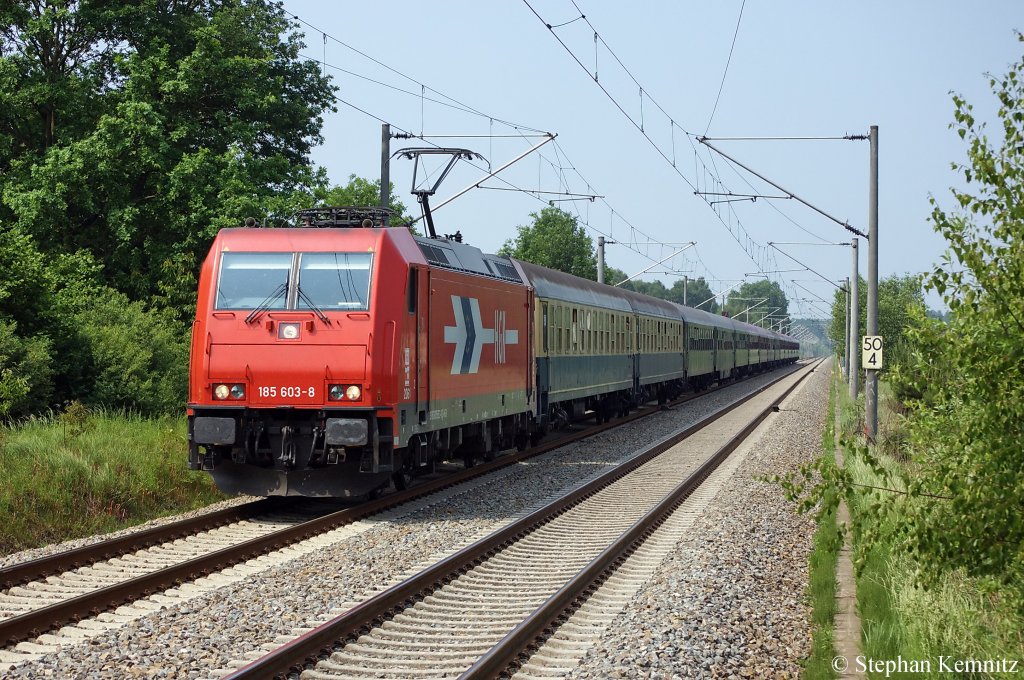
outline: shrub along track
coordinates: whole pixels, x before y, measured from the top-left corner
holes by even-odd
[[[374,677],[399,678],[451,676],[465,671],[464,677],[494,677],[521,663],[523,655],[574,609],[624,562],[782,401],[814,368],[807,368],[795,376],[790,373],[681,432],[660,441],[592,481],[357,606],[229,675],[233,678],[263,678],[307,668],[302,678]],[[560,673],[555,644],[527,671],[542,675],[544,664]],[[677,484],[681,471],[689,474]],[[571,653],[574,645],[560,645]],[[706,458],[709,447],[717,451]]]
[[[77,549],[0,569],[0,644],[9,645],[36,638],[50,630],[69,623],[82,621],[139,599],[332,530],[562,446],[656,412],[657,407],[645,407],[625,418],[554,440],[528,451],[499,457],[494,461],[416,485],[409,489],[323,516],[322,506],[304,499],[272,498],[149,529]],[[682,397],[676,404],[698,398],[712,391]]]

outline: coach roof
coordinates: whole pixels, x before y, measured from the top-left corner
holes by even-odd
[[[561,272],[520,260],[515,260],[534,287],[537,297],[555,299],[584,305],[595,306],[626,312],[633,311],[629,301],[619,290],[606,285],[580,278]]]

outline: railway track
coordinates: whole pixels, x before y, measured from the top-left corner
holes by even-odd
[[[302,631],[293,640],[228,675],[232,680],[301,673],[308,680],[335,678],[493,677],[519,671],[519,677],[561,677],[585,650],[597,627],[614,615],[678,537],[670,531],[659,533],[659,527],[680,531],[697,510],[675,511],[689,497],[693,507],[709,501],[715,490],[701,485],[811,371],[809,367],[789,374],[681,432],[660,441],[566,495],[499,530],[310,631]]]
[[[129,535],[63,553],[0,569],[0,644],[19,644],[19,651],[30,654],[44,653],[68,641],[57,636],[77,638],[104,630],[173,603],[197,589],[181,585],[323,533],[343,527],[364,518],[520,461],[655,412],[657,408],[647,407],[615,422],[561,438],[526,452],[512,455],[351,508],[328,514],[297,510],[286,499],[272,498]],[[17,661],[21,655],[0,649],[0,660]],[[678,404],[708,394],[715,390],[681,398]],[[168,589],[176,590],[166,595],[151,595]],[[245,576],[240,572],[228,578]]]

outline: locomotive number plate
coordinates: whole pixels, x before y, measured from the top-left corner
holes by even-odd
[[[290,386],[259,386],[257,392],[259,398],[299,398],[304,397],[312,399],[316,397],[316,390],[313,386],[308,387]]]

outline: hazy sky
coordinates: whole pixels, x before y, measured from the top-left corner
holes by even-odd
[[[619,243],[606,247],[607,263],[633,274],[672,254],[683,243],[696,240],[697,245],[645,274],[670,286],[683,274],[708,278],[714,291],[726,289],[748,274],[766,270],[794,298],[831,298],[833,288],[810,271],[770,273],[801,267],[766,245],[770,242],[841,242],[853,234],[793,200],[758,199],[710,205],[695,190],[778,196],[779,192],[695,142],[695,136],[837,136],[866,133],[871,124],[880,126],[880,276],[929,270],[945,248],[929,222],[929,195],[951,209],[950,186],[959,182],[949,164],[964,161],[966,146],[948,126],[953,119],[952,90],[972,101],[978,118],[995,122],[995,104],[985,73],[1000,75],[1024,50],[1014,30],[1024,29],[1024,4],[1017,0],[966,3],[949,0],[841,3],[816,1],[721,0],[705,2],[537,0],[340,3],[286,0],[283,7],[305,21],[306,56],[324,62],[344,101],[325,120],[325,143],[313,154],[335,183],[345,183],[350,173],[376,180],[380,171],[380,118],[408,132],[466,137],[429,137],[430,144],[473,149],[497,168],[538,142],[533,129],[556,133],[557,139],[489,181],[435,212],[438,233],[462,232],[464,240],[492,253],[556,195],[497,190],[513,188],[598,195],[604,198],[555,203],[586,221],[593,239],[602,234]],[[841,220],[867,232],[868,142],[840,141],[713,141],[726,153]],[[777,246],[830,279],[842,279],[852,270],[849,247],[781,245]],[[486,174],[460,161],[431,201],[436,205]],[[395,158],[391,165],[392,182],[411,215],[421,214],[410,191],[412,162]],[[825,304],[794,302],[789,309],[798,317],[820,317]],[[736,41],[715,114],[711,118],[735,33]],[[392,150],[426,144],[419,140],[392,140]],[[866,276],[867,243],[861,239],[861,273]],[[556,40],[556,34],[583,66]]]

